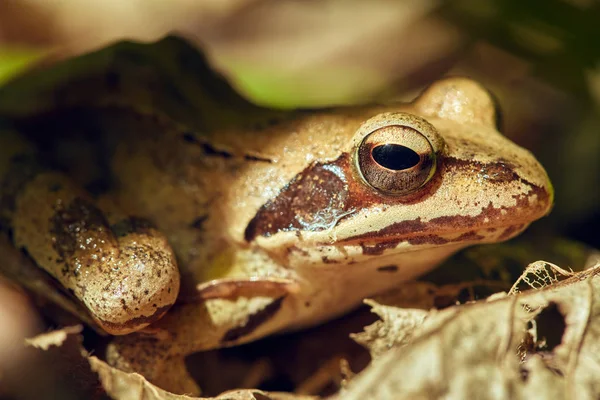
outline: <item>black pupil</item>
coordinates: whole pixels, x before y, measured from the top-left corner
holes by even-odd
[[[372,157],[377,163],[386,168],[392,170],[404,170],[413,167],[419,163],[420,157],[416,152],[409,148],[398,144],[386,144],[375,147],[372,151]]]

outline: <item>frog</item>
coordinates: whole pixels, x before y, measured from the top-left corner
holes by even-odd
[[[95,197],[82,192],[85,180],[81,164],[63,168],[68,174],[37,166],[14,184],[6,225],[12,230],[14,245],[26,250],[41,267],[60,279],[60,269],[67,270],[65,287],[82,288],[76,297],[85,304],[99,304],[103,310],[108,286],[124,280],[141,265],[79,266],[75,277],[72,264],[93,258],[89,243],[124,241],[142,248],[125,257],[146,262],[145,273],[128,287],[131,296],[113,306],[116,322],[109,321],[110,310],[94,320],[114,337],[103,354],[109,364],[125,371],[141,373],[148,380],[175,393],[199,393],[199,389],[187,373],[183,358],[195,352],[238,345],[277,333],[311,327],[342,315],[358,307],[364,299],[392,289],[431,270],[457,251],[469,246],[507,240],[521,233],[534,221],[549,213],[553,203],[552,185],[543,167],[530,152],[499,133],[496,101],[485,87],[467,77],[445,77],[433,83],[411,102],[340,107],[318,110],[280,111],[255,105],[237,95],[221,77],[211,75],[210,84],[228,92],[218,100],[189,99],[192,82],[176,89],[160,81],[180,105],[167,104],[154,87],[133,82],[144,73],[132,72],[128,80],[111,69],[92,81],[95,91],[73,84],[76,95],[36,99],[27,117],[56,108],[76,110],[61,122],[81,132],[80,122],[101,133],[104,152],[101,156],[112,181],[109,188]],[[196,50],[176,39],[167,39],[164,50],[187,54],[176,68],[193,64],[190,76],[206,69]],[[76,229],[77,257],[56,257],[58,232],[71,232]],[[126,48],[137,72],[148,67],[138,46]],[[57,129],[47,118],[35,131]],[[159,296],[136,303],[149,290]],[[9,162],[2,163],[4,180],[8,181]],[[12,153],[12,161],[22,159],[23,150]],[[71,212],[66,212],[75,201],[82,202]],[[28,211],[14,211],[26,203]],[[113,268],[121,275],[105,274]],[[53,268],[44,267],[52,258]]]

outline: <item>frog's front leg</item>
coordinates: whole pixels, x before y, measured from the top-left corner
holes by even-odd
[[[199,285],[197,297],[192,302],[176,304],[164,318],[141,332],[115,338],[107,348],[107,361],[112,365],[123,370],[141,373],[146,379],[163,388],[175,393],[190,393],[190,388],[195,386],[193,379],[188,375],[184,365],[185,356],[198,351],[230,346],[259,338],[278,329],[283,317],[282,313],[293,313],[292,301],[285,301],[299,290],[299,284],[291,279],[261,277],[233,279],[229,278],[219,279]]]
[[[0,136],[0,180],[2,189],[0,201],[1,227],[10,235],[15,246],[25,251],[38,265],[49,273],[82,302],[95,320],[106,331],[117,336],[138,330],[159,319],[175,302],[179,289],[179,273],[173,252],[164,236],[147,221],[133,217],[107,216],[94,204],[89,195],[63,174],[43,168],[37,163],[37,154],[17,135],[4,132]]]

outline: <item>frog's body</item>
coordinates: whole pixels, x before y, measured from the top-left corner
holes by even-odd
[[[178,303],[147,332],[120,337],[109,347],[108,360],[121,368],[142,371],[148,378],[174,390],[192,390],[172,372],[180,372],[182,356],[191,352],[249,341],[277,331],[317,324],[356,307],[364,298],[389,289],[432,268],[448,256],[466,246],[510,239],[549,211],[553,200],[547,174],[531,154],[503,137],[496,129],[494,104],[486,91],[469,79],[453,78],[434,83],[415,103],[279,115],[258,126],[231,123],[199,129],[174,123],[168,118],[152,118],[113,109],[104,127],[114,152],[109,162],[114,181],[109,195],[126,213],[151,219],[167,237],[177,256],[182,281]],[[392,143],[412,150],[417,160],[399,168],[374,155],[374,148]]]

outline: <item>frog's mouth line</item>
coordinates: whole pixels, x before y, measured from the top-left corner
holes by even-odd
[[[430,245],[436,246],[453,245],[463,243],[476,244],[482,242],[497,242],[509,239],[521,232],[530,224],[527,223],[517,223],[517,224],[499,227],[491,227],[480,230],[471,230],[451,236],[446,236],[439,234],[431,233],[419,235],[389,237],[379,240],[359,241],[361,240],[344,241],[343,245],[354,244],[361,247],[364,255],[382,255],[386,249],[395,249],[400,243],[405,242],[413,246]]]

